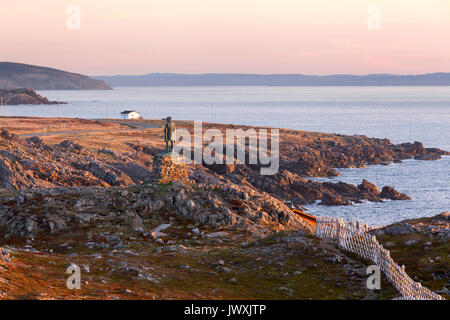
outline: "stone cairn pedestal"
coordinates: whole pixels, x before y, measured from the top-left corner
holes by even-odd
[[[172,154],[167,153],[156,155],[153,160],[153,167],[152,171],[154,178],[154,182],[160,184],[167,184],[172,182],[177,181],[184,183],[189,183],[189,181],[185,163],[182,161],[182,157],[178,156],[176,159],[172,160]]]

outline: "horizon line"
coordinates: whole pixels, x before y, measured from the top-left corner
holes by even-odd
[[[421,76],[425,75],[446,74],[450,74],[450,72],[436,71],[437,72],[415,73],[409,73],[405,74],[395,73],[371,73],[363,74],[341,73],[326,74],[322,75],[318,74],[288,73],[253,73],[231,72],[211,72],[189,73],[165,72],[152,72],[140,74],[101,74],[103,75],[96,74],[92,74],[86,75],[93,77],[101,77],[124,76],[135,76],[158,75],[199,75],[197,76],[206,75],[241,75],[264,76],[301,76],[318,77],[341,76],[354,76],[358,77],[379,75],[396,76]]]

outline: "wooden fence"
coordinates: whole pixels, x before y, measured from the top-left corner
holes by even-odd
[[[326,239],[334,239],[339,247],[352,252],[363,258],[371,261],[378,265],[387,278],[399,292],[403,296],[399,299],[440,300],[444,300],[443,297],[422,286],[410,278],[405,271],[404,266],[400,267],[390,256],[390,252],[377,242],[376,237],[366,233],[372,229],[368,224],[361,224],[358,222],[344,222],[343,218],[325,217],[316,217],[316,235],[321,238]]]

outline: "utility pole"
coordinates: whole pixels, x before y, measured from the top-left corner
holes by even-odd
[[[4,114],[5,116],[7,111],[6,107],[6,104],[4,102],[3,96],[0,96],[1,112],[2,117]]]
[[[107,120],[109,120],[109,106],[108,103],[106,108],[107,110]]]
[[[60,102],[58,98],[58,104],[57,108],[58,118],[60,118]]]

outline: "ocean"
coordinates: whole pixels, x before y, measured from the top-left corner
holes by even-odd
[[[117,87],[113,90],[101,91],[38,91],[42,95],[52,100],[70,102],[60,106],[60,116],[93,119],[106,118],[108,109],[110,118],[119,118],[121,111],[135,109],[145,118],[164,118],[170,114],[174,119],[274,127],[342,134],[359,134],[380,138],[389,138],[393,143],[422,141],[425,147],[435,147],[450,151],[450,87],[229,87]],[[337,170],[343,175],[328,180],[349,182],[359,184],[364,177],[379,187],[390,185],[413,198],[409,201],[388,201],[380,203],[364,203],[351,206],[331,207],[312,205],[307,207],[312,215],[326,215],[357,219],[370,224],[385,224],[409,218],[434,215],[444,211],[450,211],[450,156],[438,161],[422,161],[408,160],[400,164],[370,166],[366,168]],[[58,115],[56,105],[44,106],[8,106],[7,115],[54,117]]]

